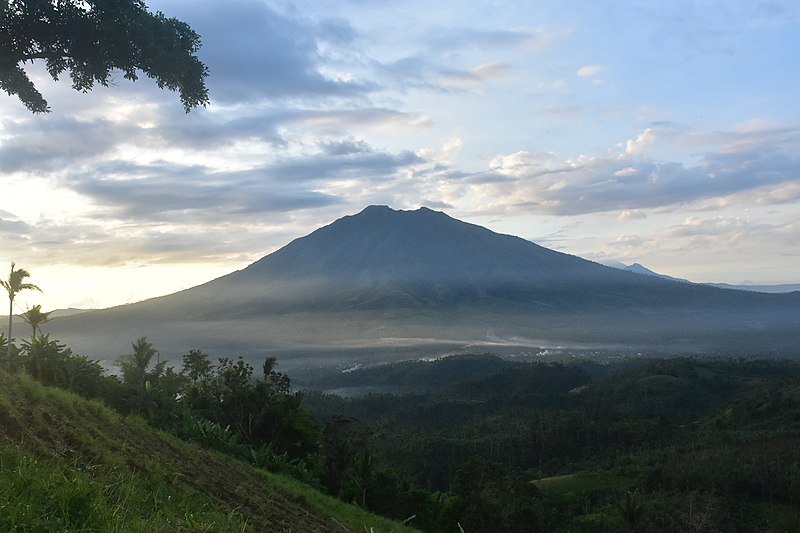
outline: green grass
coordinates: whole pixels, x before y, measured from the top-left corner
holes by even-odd
[[[543,478],[530,482],[547,496],[568,500],[575,500],[582,499],[590,492],[599,490],[616,491],[623,492],[631,488],[631,481],[625,478],[608,473],[589,473],[584,472],[572,474]]]
[[[335,521],[342,526],[342,531],[383,532],[411,532],[416,530],[381,516],[369,513],[357,507],[317,491],[306,485],[289,477],[281,476],[264,471],[263,475],[267,478],[270,484],[292,495],[294,500],[300,502],[324,516],[336,517]]]
[[[148,480],[127,471],[94,465],[69,464],[53,459],[41,460],[32,457],[17,447],[7,445],[0,447],[0,531],[110,531],[219,531],[224,532],[247,531],[248,521],[238,513],[217,508],[211,499],[196,491],[181,487],[172,487],[160,480]]]
[[[154,430],[139,418],[121,416],[102,405],[62,390],[45,387],[25,375],[11,376],[0,370],[0,531],[142,532],[234,532],[243,531],[308,532],[346,531],[409,532],[414,530],[328,497],[301,483],[260,470]]]

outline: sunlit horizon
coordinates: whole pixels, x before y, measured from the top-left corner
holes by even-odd
[[[374,204],[409,210],[425,205],[459,219],[601,263],[639,263],[659,273],[700,282],[772,284],[800,282],[800,116],[795,93],[800,79],[794,54],[800,43],[800,8],[791,1],[717,6],[574,2],[453,3],[271,2],[248,0],[233,2],[157,0],[147,6],[188,22],[203,38],[199,56],[209,67],[210,106],[185,114],[176,94],[161,90],[145,77],[133,84],[116,75],[111,86],[82,94],[72,90],[68,78],[53,83],[38,62],[25,66],[53,108],[51,114],[32,116],[16,98],[0,95],[0,274],[12,261],[29,270],[44,292],[19,295],[17,312],[37,303],[46,308],[102,308],[134,302],[192,287],[243,267],[315,229]]]

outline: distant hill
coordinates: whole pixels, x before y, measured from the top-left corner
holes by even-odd
[[[518,237],[500,234],[432,210],[396,211],[384,206],[371,206],[356,215],[347,216],[294,241],[245,268],[202,285],[167,296],[128,305],[61,318],[48,323],[48,330],[82,353],[108,359],[129,350],[129,341],[146,334],[168,358],[196,346],[212,353],[276,354],[293,367],[348,359],[375,359],[413,347],[424,352],[453,352],[466,344],[509,345],[598,345],[666,353],[691,351],[704,352],[779,354],[793,353],[800,339],[800,294],[772,295],[722,289],[634,274],[541,247]]]
[[[70,308],[72,307],[64,309],[56,309],[49,312],[50,319],[61,317],[70,316],[77,314],[83,313],[92,310],[88,309]]]
[[[622,266],[623,270],[639,274],[654,276],[665,279],[678,282],[687,283],[691,283],[690,281],[685,279],[672,277],[664,274],[660,274],[653,271],[649,269],[638,263],[634,263],[626,266],[624,265]]]
[[[800,291],[800,284],[781,284],[769,285],[743,284],[735,285],[723,283],[706,283],[706,285],[725,289],[742,290],[767,293],[784,293]]]
[[[89,401],[63,390],[44,386],[25,375],[11,375],[0,369],[0,458],[4,467],[0,471],[0,531],[238,531],[312,532],[349,531],[416,531],[325,496],[308,487],[185,442],[152,428],[135,416],[121,416],[96,401]]]
[[[708,283],[701,283],[704,285],[720,288],[734,290],[742,290],[776,294],[800,291],[800,284],[776,284],[768,285],[746,284]],[[610,266],[638,274],[648,275],[679,282],[693,283],[687,279],[677,278],[664,274],[660,274],[649,269],[638,263],[634,263],[630,265],[619,263]]]

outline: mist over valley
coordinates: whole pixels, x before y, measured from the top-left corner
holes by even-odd
[[[714,288],[616,269],[542,247],[521,238],[500,234],[432,210],[397,211],[385,206],[370,206],[354,216],[346,216],[295,241],[243,269],[185,291],[133,304],[58,317],[47,324],[46,330],[79,352],[107,361],[126,351],[132,339],[147,335],[165,359],[174,359],[194,347],[216,356],[240,355],[255,360],[271,354],[287,369],[364,362],[375,362],[459,353],[501,352],[510,355],[551,347],[610,350],[622,353],[794,356],[800,335],[800,293],[771,294]]]

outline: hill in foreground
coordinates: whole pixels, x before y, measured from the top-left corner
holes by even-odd
[[[23,375],[11,376],[0,369],[0,530],[7,531],[236,531],[306,532],[384,531],[413,531],[328,497],[305,486],[208,451],[155,430],[136,417],[123,417],[100,404],[58,389],[46,387]]]

